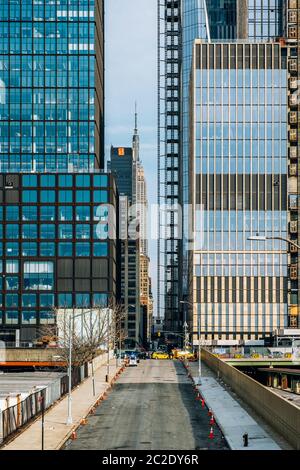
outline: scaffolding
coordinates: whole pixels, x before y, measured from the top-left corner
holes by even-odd
[[[159,0],[157,9],[158,15],[158,137],[158,204],[159,208],[158,215],[158,221],[159,233],[157,249],[158,253],[157,266],[157,302],[158,306],[157,313],[159,319],[164,319],[166,329],[172,330],[177,328],[179,310],[178,293],[178,248],[179,244],[176,221],[178,216],[179,178],[180,125],[181,67],[181,0]]]

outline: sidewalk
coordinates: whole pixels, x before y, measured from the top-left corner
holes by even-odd
[[[202,366],[203,374],[201,380],[201,384],[198,388],[201,395],[204,399],[207,407],[211,409],[214,416],[215,420],[222,431],[232,451],[233,450],[282,450],[279,446],[253,418],[242,407],[226,390],[217,380],[212,373],[208,373],[207,368]],[[189,372],[191,373],[194,383],[198,385],[198,365],[195,363],[189,363]],[[248,447],[243,447],[243,436],[247,432],[249,439]]]
[[[107,368],[106,364],[99,367],[95,372],[95,387],[96,395],[93,397],[92,377],[87,379],[72,392],[72,409],[73,425],[66,425],[67,416],[68,396],[65,397],[45,413],[45,450],[57,450],[61,448],[64,443],[71,434],[78,426],[83,418],[87,416],[93,406],[103,393],[110,387],[110,383],[105,382]],[[42,431],[41,422],[41,417],[40,417],[12,441],[0,450],[41,450],[41,435]],[[117,371],[116,360],[112,359],[110,362],[110,379],[114,377]]]

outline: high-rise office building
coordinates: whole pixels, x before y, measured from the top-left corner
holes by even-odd
[[[4,172],[33,171],[69,171],[80,169],[86,170],[104,167],[104,0],[71,1],[27,0],[9,2],[1,0],[0,5],[0,79],[4,85],[0,107],[1,132],[0,137],[0,170]]]
[[[133,151],[132,147],[112,147],[108,166],[115,178],[119,194],[120,234],[121,292],[121,302],[124,306],[126,312],[125,329],[127,336],[129,346],[133,347],[142,342],[142,327],[140,303],[140,241],[135,232],[135,223],[132,233],[130,230],[130,223],[135,215],[130,213],[133,202],[136,198],[136,181],[135,177],[136,173],[134,168]]]
[[[79,1],[18,1],[0,2],[0,81],[1,85],[0,108],[0,148],[1,200],[3,207],[3,218],[1,224],[1,248],[3,255],[1,330],[5,336],[13,329],[12,338],[18,336],[21,340],[30,341],[40,334],[40,327],[46,323],[53,323],[53,307],[89,307],[116,299],[117,293],[116,245],[113,239],[108,241],[108,204],[117,205],[115,185],[111,176],[103,172],[104,164],[104,0]],[[102,225],[102,236],[95,228]]]
[[[118,188],[120,195],[121,256],[122,300],[128,313],[127,328],[129,338],[135,337],[137,342],[146,342],[150,339],[148,333],[149,307],[152,315],[152,300],[150,300],[149,279],[149,265],[147,231],[147,210],[148,206],[145,173],[140,157],[140,142],[137,123],[137,112],[135,108],[135,124],[132,142],[132,147],[111,147],[111,159],[108,164],[116,178]]]
[[[117,241],[118,233],[112,234],[113,225],[108,226],[108,203],[117,210],[117,194],[115,182],[111,174],[101,173],[88,174],[54,173],[44,173],[36,174],[32,173],[0,173],[1,223],[0,230],[1,276],[0,338],[5,341],[30,342],[42,335],[43,326],[56,324],[54,308],[85,308],[106,306],[118,296]]]
[[[176,229],[170,228],[169,239],[163,240],[165,227],[160,217],[160,240],[158,246],[158,306],[166,321],[168,330],[182,328],[180,300],[194,302],[194,310],[185,305],[190,312],[191,330],[197,330],[197,322],[192,322],[209,298],[204,331],[212,338],[257,338],[269,333],[274,328],[299,325],[297,257],[296,247],[285,245],[277,241],[248,244],[246,239],[249,234],[260,231],[269,236],[280,236],[297,240],[298,232],[297,131],[297,74],[299,5],[297,1],[272,0],[215,0],[165,1],[159,0],[160,15],[159,34],[161,49],[159,60],[159,153],[158,157],[159,169],[158,182],[160,203],[181,204],[204,202],[204,242],[199,253],[189,249],[188,243],[192,237],[188,226],[194,218],[194,211],[183,206],[183,238],[180,243],[176,238]],[[236,206],[230,206],[230,193],[236,191]],[[171,211],[171,224],[179,215],[178,208]],[[237,235],[234,243],[229,242],[231,229]],[[205,303],[199,294],[202,288],[205,293]],[[259,201],[261,191],[265,193],[265,201]],[[193,48],[196,38],[202,41]]]

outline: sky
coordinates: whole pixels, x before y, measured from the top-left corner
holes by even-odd
[[[140,137],[140,155],[145,171],[149,204],[156,203],[157,197],[157,105],[157,47],[156,0],[105,0],[105,121],[106,162],[109,158],[110,146],[131,146],[134,123],[134,111],[135,101],[137,101],[138,113],[138,125]],[[149,240],[149,255],[151,260],[150,269],[152,280],[154,300],[156,304],[156,240]]]

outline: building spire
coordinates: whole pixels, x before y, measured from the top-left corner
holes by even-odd
[[[135,100],[135,125],[134,134],[136,135],[138,134],[137,121],[138,117],[137,112],[137,103]]]
[[[137,107],[137,103],[135,100],[135,123],[133,139],[132,143],[133,153],[133,157],[134,161],[139,161],[139,143],[138,124],[138,118]]]

